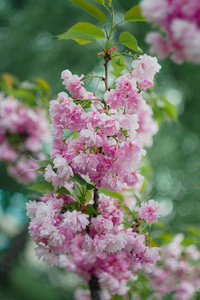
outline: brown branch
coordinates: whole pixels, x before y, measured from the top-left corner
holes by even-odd
[[[93,198],[94,202],[93,206],[96,212],[98,208],[98,201],[99,197],[98,190],[95,186],[94,193],[94,197]]]
[[[99,281],[97,277],[93,275],[92,274],[91,280],[89,282],[89,286],[91,294],[91,296],[92,300],[101,300],[101,290],[99,285]]]
[[[108,89],[108,64],[109,60],[111,60],[110,54],[107,52],[104,57],[105,62],[104,64],[105,72],[105,76],[104,80],[105,84],[105,91],[109,90]],[[104,99],[104,108],[107,109],[107,105]]]

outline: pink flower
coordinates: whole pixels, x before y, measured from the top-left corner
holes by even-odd
[[[121,233],[114,235],[110,234],[109,236],[110,240],[106,248],[106,252],[110,253],[114,253],[120,251],[124,248],[127,243],[125,236],[123,233]]]
[[[143,55],[141,55],[138,60],[134,60],[132,63],[132,66],[134,69],[132,73],[133,75],[139,83],[139,88],[142,89],[146,89],[153,85],[153,80],[156,73],[160,71],[161,66],[158,64],[157,59],[156,57],[152,57],[145,54]]]
[[[142,203],[141,206],[138,211],[140,215],[140,218],[146,220],[147,224],[149,225],[153,223],[158,221],[157,217],[158,218],[161,212],[161,210],[160,206],[158,202],[153,200],[149,200],[148,203]]]
[[[184,1],[176,0],[171,1],[165,0],[155,0],[151,6],[150,2],[147,0],[141,0],[141,7],[143,15],[150,21],[153,22],[153,25],[159,26],[164,37],[164,39],[160,33],[155,33],[155,32],[148,34],[146,40],[152,45],[151,52],[158,54],[159,58],[162,58],[171,53],[171,58],[178,63],[180,63],[184,60],[189,61],[196,63],[200,63],[200,28],[199,24],[200,6],[200,2],[197,0]]]
[[[63,214],[64,219],[62,225],[62,226],[67,228],[68,231],[72,231],[74,233],[82,231],[82,229],[86,229],[86,226],[89,224],[88,215],[82,213],[82,212],[74,210],[75,211],[70,212],[68,211]]]
[[[64,158],[60,156],[56,156],[53,160],[55,168],[57,168],[57,172],[60,178],[65,177],[66,181],[71,177],[74,175],[74,174],[71,167],[68,164]]]
[[[102,215],[100,215],[95,218],[92,218],[91,221],[91,227],[96,231],[98,235],[102,234],[106,234],[111,232],[112,234],[113,224],[110,220],[105,219]]]
[[[59,261],[59,259],[56,255],[51,252],[50,252],[48,248],[42,245],[39,245],[39,246],[35,248],[35,252],[37,257],[38,257],[38,259],[42,258],[49,266],[58,265]]]

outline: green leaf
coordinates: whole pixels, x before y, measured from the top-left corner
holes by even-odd
[[[19,89],[11,91],[12,96],[22,101],[24,104],[29,106],[32,107],[36,106],[36,99],[35,95],[31,92],[24,89]]]
[[[52,160],[37,160],[31,156],[29,156],[29,157],[41,165],[46,168],[48,164],[49,166],[49,164],[53,166],[55,165],[53,163]]]
[[[112,58],[111,61],[112,66],[114,70],[113,74],[117,77],[124,69],[125,67],[125,60],[122,55],[118,55],[118,52],[114,52],[116,53],[114,54],[118,56]]]
[[[172,104],[163,96],[161,96],[161,99],[164,104],[163,109],[167,116],[168,116],[169,120],[173,119],[177,119],[177,112],[176,107]]]
[[[52,184],[48,182],[44,181],[40,182],[39,182],[29,187],[26,188],[28,189],[42,193],[46,193],[47,190],[52,191],[54,190],[54,188]]]
[[[6,136],[6,141],[7,139],[8,144],[12,146],[19,145],[21,141],[20,142],[20,138],[19,134],[14,133]]]
[[[105,5],[105,0],[95,0],[98,2],[102,4],[103,5]]]
[[[193,226],[189,226],[186,228],[187,232],[189,232],[191,234],[196,235],[194,236],[200,237],[200,228],[198,228]]]
[[[141,53],[143,52],[142,49],[139,48],[138,45],[136,38],[130,33],[128,32],[124,32],[120,34],[119,38],[119,42],[132,50],[136,52],[140,52]]]
[[[140,9],[139,3],[138,5],[134,5],[125,15],[125,16],[124,20],[127,21],[146,21],[146,19],[142,16],[141,11],[141,7]]]
[[[63,193],[68,195],[72,195],[71,194],[68,189],[64,188],[66,187],[62,187],[60,188],[55,192],[59,194],[59,193]]]
[[[28,169],[23,171],[16,176],[17,177],[18,177],[22,174],[26,172],[35,171],[45,172],[45,167],[40,167],[42,168],[34,169]]]
[[[90,201],[92,198],[92,193],[88,191],[87,192],[85,196],[86,203]]]
[[[87,44],[92,42],[96,42],[96,39],[91,35],[83,32],[79,30],[70,30],[65,33],[58,36],[59,40],[62,39],[71,39],[82,45]]]
[[[94,208],[93,205],[89,204],[88,204],[86,208],[86,213],[91,216],[96,216],[97,214],[97,213]]]
[[[114,44],[109,41],[106,41],[105,45],[104,49],[105,47],[105,52],[107,52],[107,50],[111,49],[109,48],[114,48],[115,47]]]
[[[74,132],[68,129],[63,129],[64,137],[62,138],[66,139],[71,136]]]
[[[89,183],[85,180],[78,174],[74,174],[74,176],[70,178],[69,182],[70,181],[75,181],[82,185],[88,186],[87,187],[87,189],[90,190],[94,189],[95,187],[94,185]]]
[[[101,22],[104,24],[106,20],[106,18],[102,11],[96,7],[82,0],[69,0],[74,3],[90,14],[96,18]]]
[[[105,189],[106,188],[101,188],[100,190],[99,188],[99,193],[102,193],[113,198],[119,199],[120,201],[124,201],[124,200],[123,196],[119,193],[110,191]]]
[[[98,27],[90,23],[84,22],[80,22],[82,23],[78,23],[69,29],[68,32],[74,31],[78,31],[77,30],[87,34],[92,35],[94,38],[98,39],[105,38],[105,35],[103,31]]]

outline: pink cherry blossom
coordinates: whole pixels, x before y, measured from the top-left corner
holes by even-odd
[[[150,225],[151,224],[158,221],[159,214],[161,213],[161,210],[160,206],[158,202],[153,200],[149,200],[148,203],[142,203],[141,207],[138,211],[141,219],[145,219],[147,223],[148,224]]]

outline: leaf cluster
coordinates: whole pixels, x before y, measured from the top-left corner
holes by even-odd
[[[26,81],[20,82],[18,78],[13,75],[6,73],[4,73],[0,75],[0,91],[4,93],[6,95],[4,96],[9,96],[13,97],[17,99],[25,105],[26,105],[33,108],[34,107],[42,107],[47,109],[48,108],[51,91],[49,84],[44,80],[40,78],[36,78],[31,81]]]

